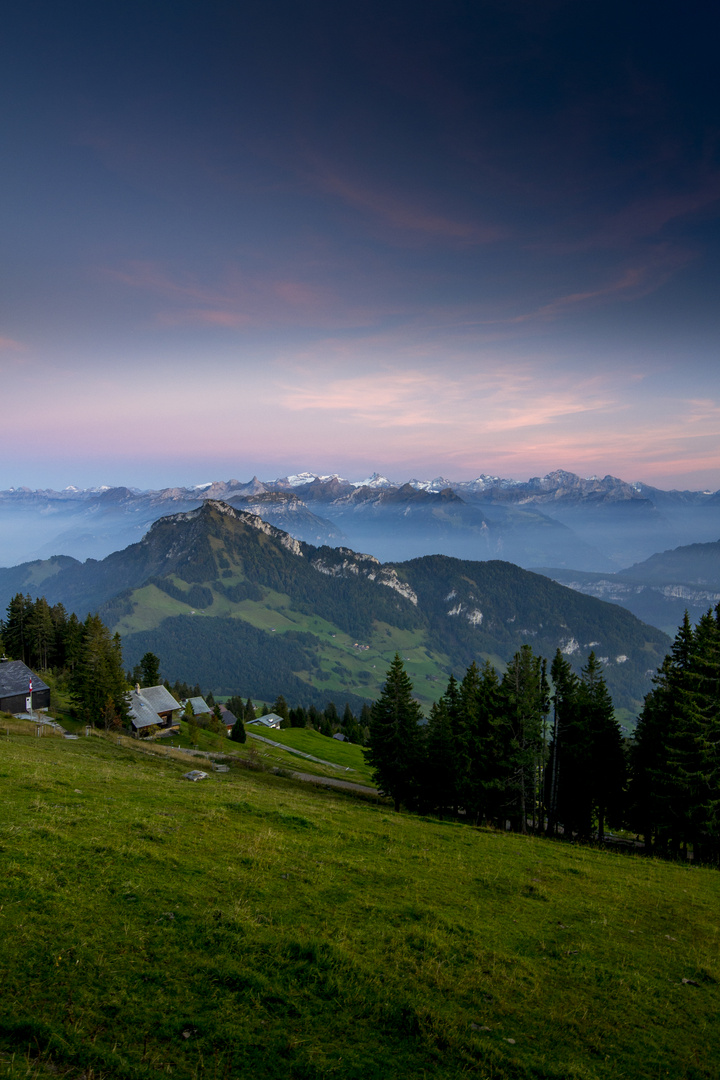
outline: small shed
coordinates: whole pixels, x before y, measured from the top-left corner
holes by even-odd
[[[188,699],[184,699],[181,703],[181,706],[184,710],[189,701],[193,711],[193,715],[197,716],[201,715],[210,714],[212,711],[211,707],[207,704],[203,698],[199,696],[195,696]]]
[[[22,661],[13,661],[3,657],[0,660],[0,710],[14,714],[28,712],[28,704],[31,710],[47,710],[50,705],[50,687]]]

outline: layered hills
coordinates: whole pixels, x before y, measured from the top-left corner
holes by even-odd
[[[388,564],[346,547],[313,546],[288,535],[254,514],[208,498],[198,509],[168,515],[154,523],[142,540],[99,561],[57,557],[0,571],[0,606],[18,591],[44,596],[80,614],[98,609],[107,623],[121,633],[128,666],[149,649],[161,657],[165,676],[202,684],[220,693],[240,693],[270,700],[280,692],[299,703],[323,703],[331,698],[355,703],[376,697],[393,653],[401,652],[419,697],[426,706],[442,692],[451,670],[461,675],[470,662],[488,659],[500,668],[524,644],[551,658],[559,647],[579,669],[591,648],[606,664],[607,681],[618,707],[636,711],[669,644],[667,637],[620,608],[570,590],[545,577],[500,560],[472,561],[437,555]]]
[[[523,482],[482,475],[471,482],[439,478],[395,483],[376,474],[361,482],[307,473],[271,481],[233,480],[143,492],[122,487],[97,490],[32,491],[23,488],[0,492],[0,564],[8,565],[63,553],[77,558],[100,558],[139,540],[155,520],[168,514],[192,510],[208,499],[222,500],[240,509],[251,510],[298,539],[314,544],[340,545],[373,552],[379,559],[396,561],[440,553],[464,559],[504,559],[528,568],[551,567],[596,573],[614,573],[663,550],[693,543],[715,541],[720,535],[720,492],[665,491],[639,483],[630,484],[613,476],[583,478],[561,469]]]
[[[660,553],[615,574],[596,574],[556,569],[543,571],[555,580],[583,593],[620,604],[641,619],[673,634],[687,610],[693,621],[697,621],[708,609],[720,603],[720,540],[715,542],[688,545]]]

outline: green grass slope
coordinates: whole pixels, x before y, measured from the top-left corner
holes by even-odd
[[[0,1075],[5,1077],[180,1078],[454,1078],[464,1075],[497,1079],[716,1078],[720,1051],[718,873],[413,818],[267,774],[235,770],[192,785],[180,777],[188,765],[96,737],[71,742],[14,733],[3,737],[1,762],[0,879]]]
[[[366,761],[361,747],[346,741],[342,742],[309,728],[295,728],[268,730],[256,725],[248,725],[246,730],[250,733],[263,736],[273,742],[310,755],[339,766],[339,770],[329,774],[358,783],[375,786],[372,771]],[[304,762],[297,756],[285,760],[288,766],[300,770],[305,768]]]

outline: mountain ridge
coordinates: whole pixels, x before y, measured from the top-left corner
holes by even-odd
[[[141,541],[100,561],[53,561],[0,571],[0,605],[18,591],[46,596],[50,603],[60,602],[80,615],[95,609],[121,634],[128,665],[150,650],[163,658],[166,675],[207,685],[214,691],[273,697],[280,691],[306,703],[333,696],[358,702],[375,697],[394,651],[404,655],[426,707],[442,689],[450,671],[462,672],[472,660],[488,660],[501,667],[526,642],[548,658],[560,647],[578,669],[592,647],[605,661],[608,683],[620,708],[636,709],[669,643],[665,636],[618,607],[585,596],[513,564],[497,560],[474,562],[441,555],[425,556],[402,563],[382,563],[374,556],[345,548],[305,544],[255,515],[215,500],[206,500],[200,507],[159,518]]]
[[[68,489],[61,493],[15,489],[0,494],[0,563],[8,565],[62,553],[77,558],[101,558],[141,539],[154,520],[169,513],[194,509],[211,497],[252,511],[303,541],[371,551],[383,561],[398,561],[439,553],[473,561],[500,558],[530,569],[548,567],[582,572],[613,573],[629,567],[658,552],[694,542],[709,542],[720,536],[720,495],[704,492],[664,492],[639,483],[633,485],[612,476],[583,478],[562,469],[522,482],[484,476],[450,485],[445,478],[396,484],[376,474],[363,482],[346,480],[338,475],[299,474],[269,482],[229,480],[141,493],[127,486],[82,492]]]

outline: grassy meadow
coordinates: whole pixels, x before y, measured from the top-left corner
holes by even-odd
[[[361,747],[352,743],[339,741],[308,728],[293,728],[269,730],[256,726],[250,726],[245,730],[269,739],[274,742],[316,757],[325,761],[337,764],[340,768],[329,771],[325,769],[321,775],[329,775],[364,785],[375,786],[372,771],[366,761]],[[298,756],[287,754],[281,760],[283,764],[301,771],[310,771],[310,766],[316,764]]]
[[[124,636],[157,628],[167,616],[194,614],[195,618],[226,617],[241,619],[257,629],[282,635],[290,631],[310,633],[316,638],[318,671],[302,673],[304,680],[312,684],[318,681],[327,700],[334,700],[341,711],[348,692],[370,699],[376,696],[384,682],[386,671],[396,652],[401,653],[415,685],[416,695],[427,711],[447,687],[448,656],[427,648],[427,634],[423,629],[405,630],[377,621],[367,642],[360,642],[333,624],[314,614],[294,609],[289,595],[266,588],[263,600],[232,602],[215,589],[209,589],[214,601],[207,611],[193,608],[181,600],[171,597],[152,584],[133,590],[131,607],[112,626]],[[187,584],[175,576],[168,579],[179,589],[187,589]],[[226,578],[226,583],[237,584],[241,578]],[[359,644],[366,644],[368,649],[358,649]]]
[[[384,807],[238,766],[193,785],[181,774],[204,763],[127,740],[34,738],[32,725],[0,726],[0,1078],[143,1079],[163,1075],[179,1078],[453,1078],[589,1080],[604,1078],[716,1078],[720,1073],[720,876],[714,871],[401,815]]]

